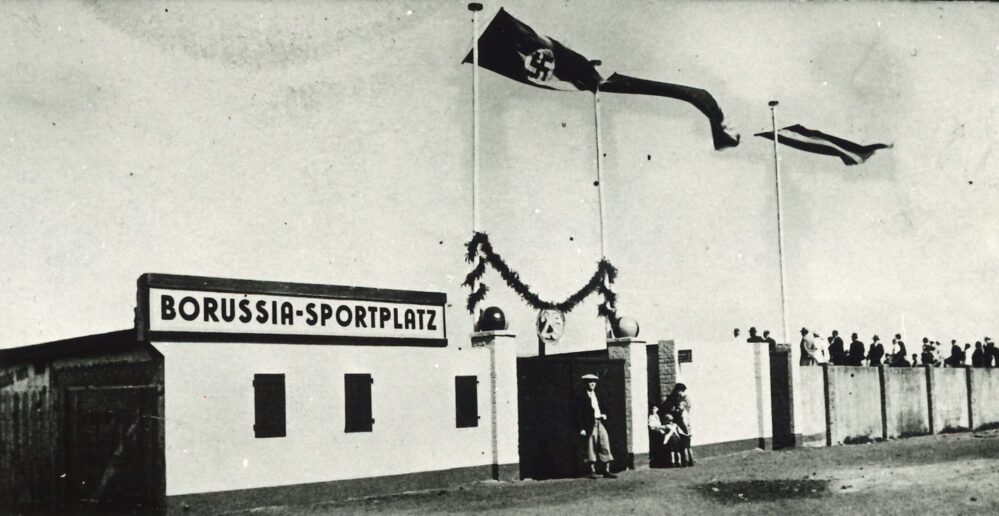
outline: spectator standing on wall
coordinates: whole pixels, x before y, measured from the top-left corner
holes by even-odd
[[[763,333],[763,339],[768,345],[771,348],[775,347],[776,343],[775,339],[774,339],[770,336],[771,332],[769,330],[765,330]]]
[[[830,363],[833,365],[844,365],[846,355],[843,341],[839,336],[837,330],[833,330],[830,338],[829,353]]]
[[[908,366],[909,364],[907,358],[908,356],[905,344],[900,334],[896,334],[894,340],[898,348],[893,350],[893,359],[898,366]]]
[[[848,360],[848,365],[857,366],[861,366],[865,357],[865,347],[863,342],[859,341],[857,333],[852,333],[851,338],[851,342]]]
[[[963,358],[961,349],[956,340],[952,340],[952,343],[949,357],[946,359],[945,364],[950,367],[961,367],[963,364]]]
[[[807,328],[802,328],[801,333],[802,337],[800,343],[800,356],[799,365],[804,366],[818,365],[818,359],[816,355],[818,350],[814,340],[809,334]]]
[[[976,341],[975,345],[975,349],[971,356],[972,367],[979,368],[984,367],[984,352],[981,341]]]
[[[912,356],[912,362],[911,366],[914,367],[915,367],[919,366],[918,357],[919,356],[915,353],[913,353]]]
[[[994,343],[989,337],[985,337],[984,367],[995,367],[997,364],[997,350]]]
[[[922,341],[921,361],[923,365],[934,365],[934,359],[933,355],[932,346],[927,337],[924,337]]]
[[[818,364],[824,364],[829,362],[826,348],[823,346],[819,346],[819,343],[824,342],[818,332],[812,332],[812,338],[813,344],[816,349],[814,356]]]
[[[870,366],[876,367],[882,365],[882,359],[884,356],[884,349],[882,344],[879,339],[878,335],[874,335],[872,338],[872,342],[870,346],[870,350],[868,353],[868,361]]]
[[[763,338],[757,335],[757,331],[755,327],[751,327],[749,330],[749,337],[747,340],[748,343],[754,343],[763,342],[764,340]]]
[[[964,347],[961,353],[961,364],[964,366],[970,366],[970,356],[967,350],[971,347],[970,343],[965,343]]]

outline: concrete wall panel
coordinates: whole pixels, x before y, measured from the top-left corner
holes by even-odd
[[[975,428],[999,424],[999,369],[971,368],[969,372],[971,380],[971,406],[973,413],[973,424]]]
[[[798,410],[796,414],[796,432],[801,435],[802,444],[806,446],[823,446],[827,445],[826,436],[826,423],[823,367],[818,366],[800,367],[799,378],[799,386],[794,396],[801,399],[797,404]]]
[[[866,438],[870,439],[882,437],[881,393],[880,381],[878,368],[868,367],[830,366],[828,372],[831,424],[831,443],[835,445]]]
[[[930,433],[929,418],[929,406],[927,392],[927,377],[926,370],[922,368],[890,368],[884,368],[885,382],[886,408],[885,412],[886,420],[887,437],[892,438],[926,434]]]
[[[691,350],[693,362],[677,364],[676,381],[687,386],[692,405],[692,445],[697,446],[735,441],[756,440],[763,441],[772,436],[769,360],[768,349],[764,343],[734,346],[730,343],[681,342],[676,341],[675,350]]]
[[[969,428],[968,415],[967,370],[963,368],[932,368],[933,378],[932,382],[933,390],[931,394],[933,415],[933,433],[952,430],[965,429]]]

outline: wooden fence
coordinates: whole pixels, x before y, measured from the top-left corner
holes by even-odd
[[[56,502],[57,482],[55,442],[57,427],[52,408],[53,396],[47,388],[17,392],[0,392],[0,511],[50,507]]]

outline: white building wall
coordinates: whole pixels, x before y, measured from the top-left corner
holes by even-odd
[[[772,437],[771,404],[769,370],[769,353],[767,344],[692,342],[676,341],[675,350],[692,349],[693,363],[677,364],[677,382],[686,384],[692,407],[692,446]]]
[[[164,356],[166,488],[168,496],[186,494],[349,479],[488,465],[492,461],[488,350],[466,346],[441,348],[221,343],[153,343]],[[254,438],[254,376],[259,373],[285,373],[287,436],[282,438]],[[344,433],[344,373],[372,374],[372,411],[375,421],[372,432]],[[456,429],[454,376],[475,375],[479,377],[478,398],[479,426]],[[516,393],[515,376],[511,386],[500,385]]]

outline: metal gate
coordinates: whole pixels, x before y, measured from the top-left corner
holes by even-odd
[[[602,393],[601,398],[608,406],[600,408],[609,416],[605,424],[610,435],[611,450],[615,458],[612,469],[619,471],[627,466],[627,426],[625,411],[625,392],[624,361],[601,358],[567,358],[556,356],[518,358],[519,445],[521,478],[545,479],[575,477],[583,473],[582,448],[583,442],[575,423],[574,399],[582,393],[585,387],[580,378],[583,374],[593,373],[601,377],[597,389]]]
[[[65,419],[64,423],[66,475],[62,487],[63,507],[72,510],[102,510],[146,512],[162,503],[164,471],[162,441],[162,422],[159,417],[160,393],[156,386],[114,386],[110,387],[70,387],[65,390]]]

